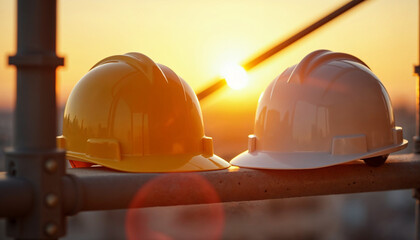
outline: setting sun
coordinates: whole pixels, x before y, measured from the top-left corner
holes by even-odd
[[[221,75],[226,81],[229,87],[236,90],[241,89],[248,85],[249,80],[248,75],[244,68],[241,66],[237,64],[229,64],[224,66],[221,70]]]

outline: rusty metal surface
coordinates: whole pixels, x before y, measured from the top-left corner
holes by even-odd
[[[380,191],[416,188],[420,188],[420,156],[412,154],[391,156],[385,165],[376,168],[367,166],[361,161],[324,168],[309,170],[258,170],[233,167],[227,170],[194,173],[152,174],[132,173],[125,173],[113,171],[103,168],[68,169],[68,173],[74,175],[82,188],[83,201],[80,210],[98,210],[127,208],[137,193],[146,195],[142,200],[141,207],[199,204],[214,202],[244,201],[283,198],[323,195]],[[218,194],[218,199],[203,198],[199,193],[201,187],[210,193],[214,190]],[[203,179],[207,180],[203,184],[198,182]],[[73,206],[70,202],[65,206]],[[206,186],[211,186],[210,191]],[[66,188],[66,194],[70,194]]]
[[[340,194],[420,188],[420,155],[405,154],[392,156],[382,167],[369,167],[360,161],[324,168],[308,170],[258,170],[232,167],[226,170],[191,173],[158,174],[152,173],[127,173],[114,171],[104,168],[89,168],[67,169],[68,175],[62,177],[63,209],[67,215],[75,214],[80,211],[103,210],[128,208],[137,194],[138,201],[133,207],[145,207],[201,204],[219,202],[245,201],[324,195]],[[23,213],[19,208],[26,209],[31,202],[30,185],[22,182],[18,179],[12,179],[4,177],[4,173],[0,173],[0,204],[0,217],[5,217]],[[13,187],[13,191],[9,190]]]

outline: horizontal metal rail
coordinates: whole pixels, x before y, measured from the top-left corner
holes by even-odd
[[[64,176],[62,183],[64,212],[69,215],[82,211],[120,209],[132,207],[146,207],[200,204],[220,202],[245,201],[323,195],[353,193],[420,188],[420,155],[409,154],[391,156],[385,165],[378,167],[369,167],[361,161],[324,168],[308,170],[258,170],[232,167],[226,170],[189,173],[160,174],[156,173],[127,173],[114,171],[104,168],[89,168],[67,169],[68,175]],[[30,184],[16,178],[9,178],[4,174],[0,174],[0,217],[10,217],[15,213],[24,214],[16,208],[28,209],[31,203],[31,188]],[[140,202],[130,206],[136,197]],[[12,183],[15,187],[13,191],[9,190]]]
[[[33,190],[29,181],[18,178],[6,178],[6,173],[1,173],[0,178],[0,217],[13,217],[22,216],[26,214],[31,209],[33,202]]]

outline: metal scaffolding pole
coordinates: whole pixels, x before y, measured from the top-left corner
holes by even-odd
[[[57,125],[56,116],[55,71],[57,66],[63,65],[64,59],[56,56],[56,0],[18,0],[17,9],[18,13],[17,26],[17,50],[16,55],[9,58],[9,64],[17,66],[17,94],[14,119],[14,137],[12,147],[6,151],[6,169],[10,178],[30,182],[32,190],[32,197],[29,211],[25,215],[12,218],[8,218],[6,230],[8,236],[19,239],[53,239],[64,235],[65,229],[64,215],[62,209],[61,179],[65,171],[65,152],[57,150],[55,142]]]
[[[418,13],[418,21],[419,19],[418,26],[418,38],[419,36],[418,43],[419,43],[418,48],[419,65],[415,66],[414,72],[418,75],[418,78],[416,84],[416,134],[413,138],[414,146],[414,153],[419,155],[420,151],[420,0],[419,0],[418,7],[419,8]],[[414,191],[415,205],[415,213],[416,231],[416,235],[415,239],[420,240],[420,197],[419,188],[412,190]]]
[[[413,190],[413,196],[415,199],[415,221],[416,233],[415,238],[416,240],[420,240],[420,188],[417,188]]]
[[[418,53],[419,61],[419,65],[415,66],[414,71],[419,77],[418,78],[416,84],[416,130],[416,134],[413,138],[414,146],[414,152],[416,153],[420,153],[420,31],[419,29],[418,35],[419,33],[419,50],[418,48],[419,55]],[[419,3],[419,19],[418,28],[420,29],[420,0]]]

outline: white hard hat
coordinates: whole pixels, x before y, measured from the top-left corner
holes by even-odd
[[[390,153],[403,149],[407,146],[407,141],[403,139],[402,127],[395,127],[394,116],[390,99],[386,90],[379,80],[372,72],[365,63],[351,55],[323,50],[318,50],[308,55],[298,64],[287,69],[270,84],[260,98],[256,114],[254,134],[249,136],[248,143],[248,151],[243,152],[232,160],[231,164],[243,167],[266,169],[307,169],[323,167],[347,162],[363,158],[368,165],[381,165]]]

